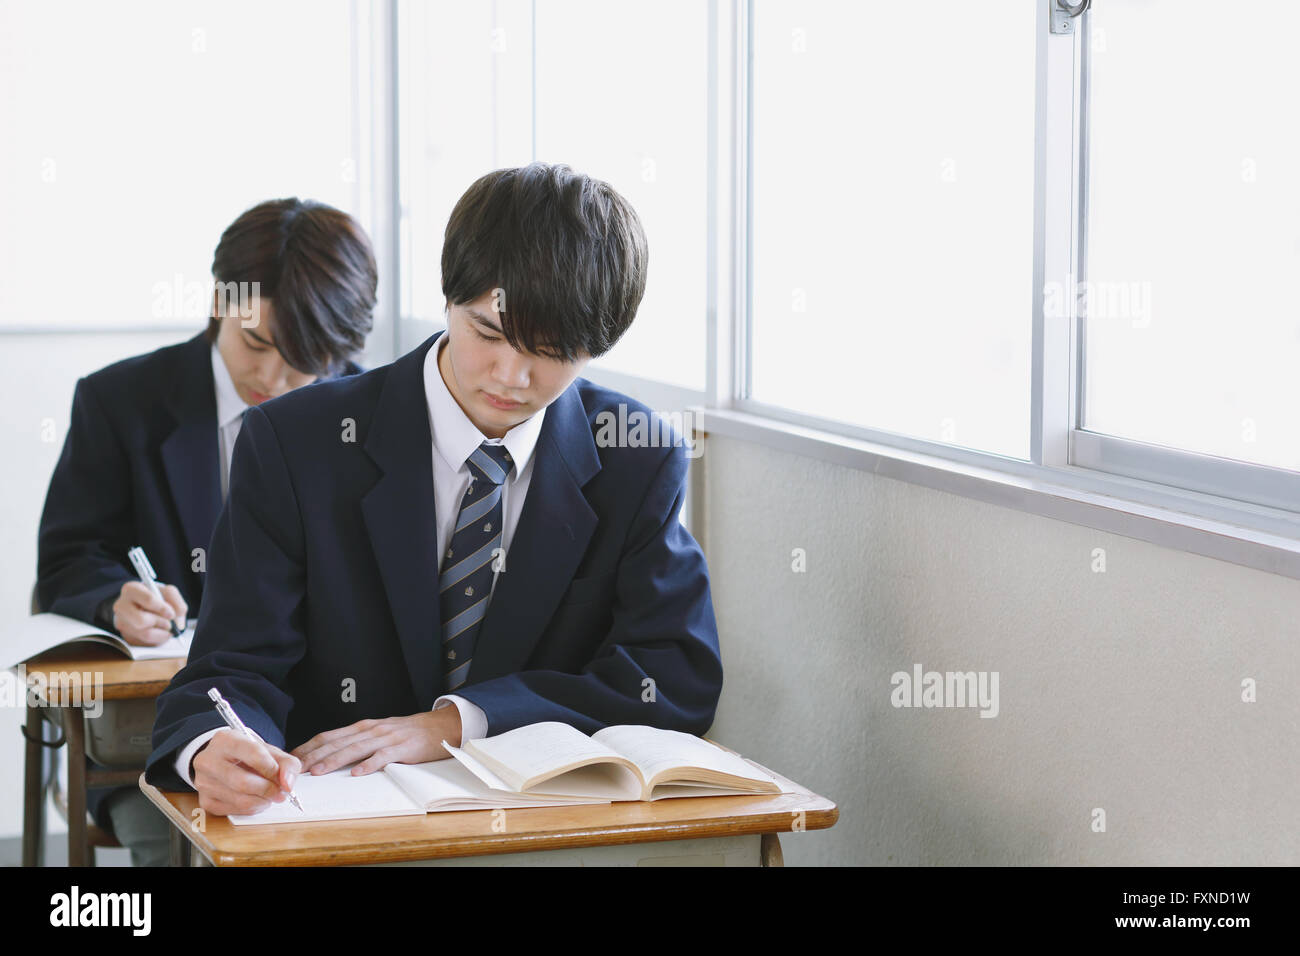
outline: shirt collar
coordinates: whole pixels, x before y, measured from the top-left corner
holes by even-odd
[[[542,409],[523,422],[511,428],[502,439],[487,439],[469,419],[451,394],[439,370],[438,356],[448,341],[445,331],[428,351],[424,366],[424,383],[435,450],[453,470],[459,471],[473,451],[486,441],[492,444],[504,444],[515,466],[514,474],[517,479],[530,460],[539,437],[546,410]]]
[[[240,398],[224,361],[220,355],[216,343],[211,346],[211,356],[216,397],[218,428],[222,428],[241,417],[249,406]]]

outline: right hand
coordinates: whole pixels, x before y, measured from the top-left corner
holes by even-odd
[[[270,744],[249,738],[230,729],[221,729],[197,753],[191,763],[193,784],[199,795],[199,804],[206,813],[219,816],[256,814],[273,804],[284,801],[302,767],[297,758]]]
[[[172,636],[169,621],[176,620],[181,630],[185,630],[187,606],[178,589],[171,585],[159,585],[163,600],[155,598],[149,588],[140,581],[129,581],[124,584],[112,608],[114,627],[129,644],[151,646],[162,644]]]

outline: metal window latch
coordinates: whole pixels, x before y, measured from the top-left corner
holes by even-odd
[[[1070,35],[1074,33],[1074,19],[1082,15],[1090,6],[1092,0],[1081,0],[1075,3],[1070,3],[1065,0],[1054,0],[1051,12],[1051,19],[1050,30],[1052,34],[1063,35]]]

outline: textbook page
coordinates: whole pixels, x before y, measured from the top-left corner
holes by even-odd
[[[415,802],[431,812],[496,808],[517,808],[559,805],[608,804],[610,800],[593,797],[565,799],[557,797],[539,798],[491,788],[455,758],[411,765],[391,763],[384,770]]]
[[[582,767],[556,776],[535,786],[523,795],[541,798],[572,798],[574,803],[605,802],[639,799],[643,787],[634,772],[622,764],[597,764]],[[444,740],[442,745],[451,755],[495,794],[520,796],[521,794],[500,777],[488,766],[468,752],[453,746]]]
[[[310,773],[299,775],[295,781],[294,792],[303,808],[301,813],[287,799],[256,814],[228,816],[233,825],[278,824],[405,815],[421,815],[426,812],[422,806],[416,805],[397,783],[383,772],[353,777],[350,766],[325,774],[314,776]]]
[[[724,750],[696,736],[682,732],[640,725],[618,725],[605,728],[592,735],[593,739],[600,741],[634,762],[648,783],[660,772],[682,766],[691,766],[779,785],[772,777],[737,755]],[[738,792],[715,783],[702,784],[712,792],[722,788],[723,793]],[[688,794],[674,791],[675,796],[711,794]]]
[[[575,762],[596,759],[618,759],[621,755],[568,724],[549,721],[527,725],[495,736],[467,742],[462,749],[489,766],[507,785],[507,789],[518,791],[524,782],[539,774],[544,774]]]

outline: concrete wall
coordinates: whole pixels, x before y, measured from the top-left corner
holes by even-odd
[[[1300,863],[1300,766],[1295,759],[1300,718],[1300,656],[1296,650],[1299,582],[713,435],[697,464],[705,467],[704,542],[710,565],[726,675],[722,704],[710,735],[836,801],[841,817],[833,830],[790,834],[782,839],[787,864],[1017,864],[1195,865]],[[891,706],[891,675],[920,663],[929,671],[999,671],[1000,713],[985,719],[972,709],[904,709]],[[1241,681],[1257,680],[1258,702],[1242,703]],[[806,572],[791,571],[794,548],[806,549]],[[1105,810],[1106,832],[1091,830],[1094,807]],[[1106,571],[1094,572],[1095,548],[1105,549]]]

